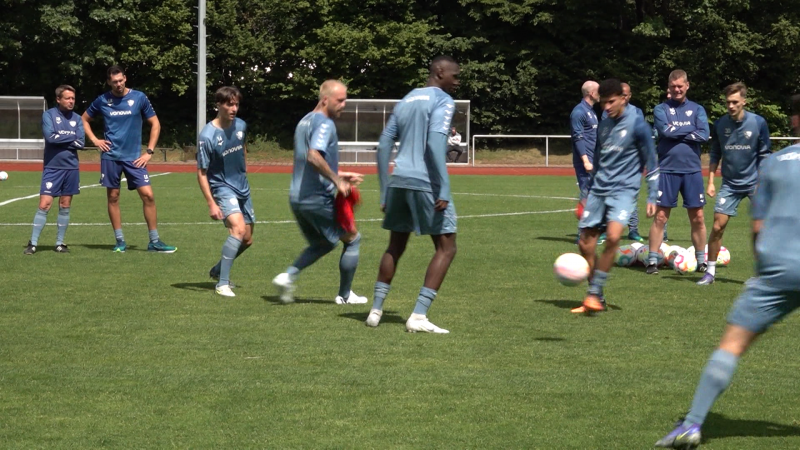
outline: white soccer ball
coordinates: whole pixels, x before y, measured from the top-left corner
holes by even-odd
[[[558,257],[554,264],[554,273],[557,279],[562,285],[569,286],[575,286],[581,283],[587,279],[589,275],[589,264],[582,256],[575,253],[565,253]]]
[[[729,250],[725,247],[721,246],[717,259],[717,265],[720,266],[727,266],[730,262],[731,258],[731,254]]]
[[[4,181],[8,179],[9,176],[7,172],[3,171],[0,171],[0,181]]]
[[[615,263],[620,266],[625,267],[632,266],[636,261],[636,252],[631,245],[623,245],[618,248],[615,255]]]
[[[674,260],[677,255],[683,252],[686,252],[686,249],[676,245],[677,246],[670,246],[669,252],[665,253],[665,263],[670,267],[674,267]]]
[[[697,261],[695,257],[694,252],[690,252],[688,251],[681,252],[676,255],[673,261],[673,266],[675,271],[680,274],[695,272],[697,267]]]

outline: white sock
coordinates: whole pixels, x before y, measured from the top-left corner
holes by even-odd
[[[712,262],[707,262],[707,273],[708,273],[713,276],[715,276],[716,261]]]

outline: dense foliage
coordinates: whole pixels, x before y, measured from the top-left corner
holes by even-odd
[[[208,0],[208,94],[223,84],[236,84],[246,93],[242,114],[256,134],[286,139],[300,116],[313,106],[316,86],[327,77],[341,78],[349,84],[351,98],[397,98],[425,80],[427,62],[436,54],[451,54],[463,64],[462,87],[455,97],[472,100],[473,132],[565,133],[569,112],[579,98],[582,81],[617,76],[633,85],[634,103],[648,111],[663,98],[667,74],[676,67],[688,71],[692,85],[689,97],[707,107],[711,119],[725,113],[719,92],[726,84],[742,80],[752,88],[751,108],[766,117],[774,133],[788,133],[789,96],[800,91],[800,0],[450,0],[428,1],[400,0]],[[128,68],[129,86],[148,93],[164,126],[165,141],[184,143],[194,141],[196,82],[196,2],[187,0],[0,0],[0,95],[44,95],[52,103],[55,85],[68,82],[78,88],[79,112],[104,89],[105,67],[116,62]]]

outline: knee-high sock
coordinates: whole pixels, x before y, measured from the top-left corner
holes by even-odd
[[[729,385],[738,364],[738,357],[724,350],[718,349],[713,353],[706,366],[702,374],[695,393],[690,411],[685,420],[685,424],[693,423],[698,424],[702,424],[711,408],[718,397]]]
[[[429,309],[437,294],[437,291],[423,286],[420,290],[420,292],[414,308],[413,313],[416,314],[426,315],[428,309]]]
[[[46,210],[38,209],[34,217],[33,222],[33,226],[32,233],[30,241],[34,246],[38,245],[38,240],[41,233],[46,223],[48,211]]]
[[[391,286],[388,284],[379,281],[375,283],[374,289],[374,293],[372,309],[382,310],[384,301],[390,290]]]
[[[603,289],[607,281],[608,273],[599,270],[595,270],[592,279],[589,284],[588,293],[590,295],[603,296]]]
[[[69,223],[70,211],[69,207],[64,208],[60,207],[57,219],[57,231],[56,246],[63,244],[66,231]]]
[[[251,246],[242,244],[243,245],[240,245],[238,250],[234,259],[238,258],[244,252]],[[219,274],[221,270],[221,266],[222,260],[220,259],[216,265],[212,268],[210,272],[213,274]]]
[[[351,291],[352,283],[358,264],[360,249],[361,236],[359,232],[353,241],[344,244],[339,264],[340,274],[340,286],[338,295],[347,300]]]
[[[230,272],[235,258],[241,244],[241,241],[233,236],[228,236],[222,248],[222,256],[220,262],[220,273],[218,286],[226,285],[230,283]]]
[[[335,248],[335,245],[328,242],[316,243],[308,246],[298,257],[291,266],[286,270],[293,277],[301,271],[312,264]]]
[[[634,232],[638,233],[639,219],[638,213],[638,209],[637,205],[634,205],[634,209],[631,213],[629,223],[628,222],[629,233]]]

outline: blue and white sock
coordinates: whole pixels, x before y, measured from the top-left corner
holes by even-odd
[[[427,315],[427,312],[431,305],[437,295],[437,291],[423,286],[420,290],[413,312],[414,314]]]
[[[352,283],[358,265],[360,248],[361,235],[358,233],[353,241],[344,244],[339,264],[340,274],[340,286],[338,295],[346,300],[349,296],[351,291]]]
[[[684,424],[703,424],[709,411],[718,397],[729,385],[738,364],[738,357],[724,350],[717,349],[712,355],[703,371],[695,393],[690,411],[685,419]]]
[[[64,242],[65,233],[66,233],[69,222],[70,214],[70,208],[68,207],[64,208],[60,207],[57,219],[57,231],[56,246],[62,245]]]
[[[33,222],[33,226],[32,233],[30,241],[33,246],[37,246],[39,237],[46,223],[48,211],[46,210],[38,209],[34,217]]]

